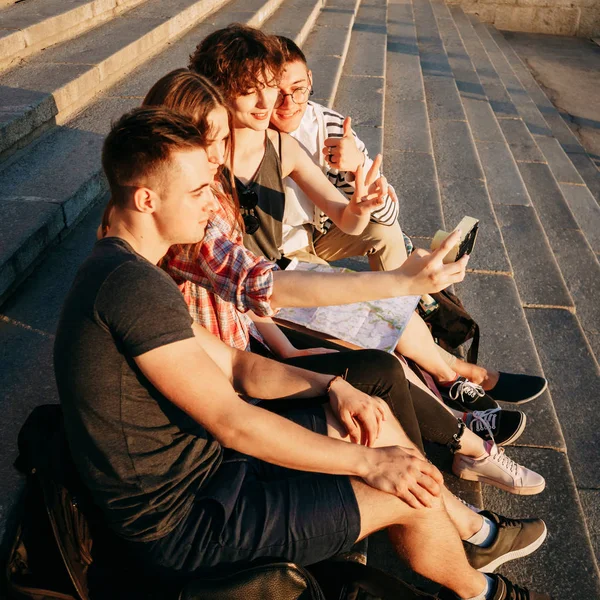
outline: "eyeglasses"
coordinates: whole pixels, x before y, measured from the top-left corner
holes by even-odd
[[[281,107],[285,100],[286,96],[291,96],[292,101],[296,104],[302,104],[307,102],[309,97],[314,93],[312,89],[307,87],[300,87],[295,89],[292,93],[288,94],[283,94],[279,91],[275,104],[275,108]]]
[[[258,194],[253,190],[245,189],[239,196],[240,207],[251,212],[248,214],[244,214],[243,219],[245,230],[248,235],[252,235],[258,231],[260,224],[256,211],[256,207],[258,204]]]

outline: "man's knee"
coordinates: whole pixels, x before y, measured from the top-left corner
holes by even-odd
[[[429,496],[430,507],[414,508],[397,496],[372,488],[360,480],[352,480],[352,485],[359,508],[361,519],[361,538],[375,531],[397,525],[406,526],[439,522],[440,518],[447,518],[447,513],[441,496]]]

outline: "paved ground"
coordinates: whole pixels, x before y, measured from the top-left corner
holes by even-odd
[[[600,46],[589,39],[505,31],[504,36],[528,66],[537,81],[561,113],[600,169]]]

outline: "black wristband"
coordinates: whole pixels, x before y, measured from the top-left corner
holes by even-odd
[[[447,446],[453,454],[459,451],[461,448],[460,440],[465,431],[466,427],[465,423],[459,417],[458,422],[458,432],[453,435],[451,441],[447,442]]]

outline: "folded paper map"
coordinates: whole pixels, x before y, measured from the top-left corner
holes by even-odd
[[[336,306],[313,308],[282,308],[277,314],[277,318],[300,325],[308,329],[326,334],[366,349],[377,349],[392,352],[395,347],[418,303],[420,296],[405,296],[394,298]],[[350,272],[350,269],[334,267],[323,265],[293,261],[286,269],[325,272]]]

